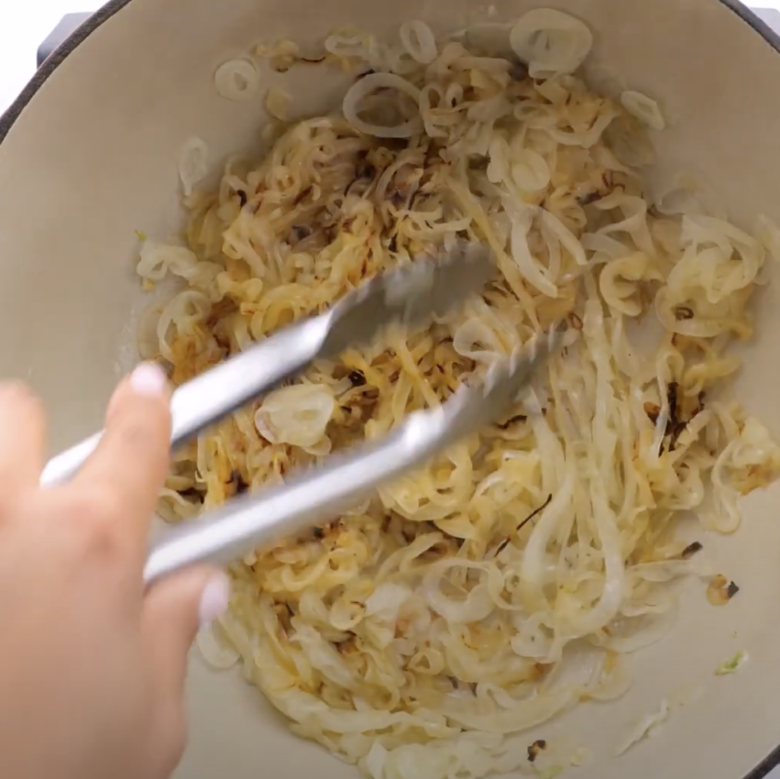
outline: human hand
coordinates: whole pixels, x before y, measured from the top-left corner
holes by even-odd
[[[142,577],[151,518],[167,471],[170,423],[168,386],[163,373],[153,365],[142,365],[119,387],[108,408],[104,437],[95,453],[69,485],[46,489],[38,485],[44,462],[45,419],[39,402],[24,386],[0,384],[0,699],[0,775],[15,779],[164,779],[179,762],[186,738],[183,696],[187,652],[200,624],[212,620],[228,606],[229,586],[225,575],[206,568],[192,569],[145,589]]]

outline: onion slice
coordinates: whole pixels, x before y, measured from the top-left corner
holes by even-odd
[[[626,111],[651,129],[659,131],[663,130],[666,125],[665,119],[657,102],[641,92],[626,90],[620,94],[620,101]]]
[[[241,101],[250,99],[257,90],[260,82],[260,76],[255,66],[251,61],[244,59],[234,59],[226,62],[219,66],[215,72],[214,79],[216,90],[222,97],[234,101]]]
[[[510,43],[514,51],[528,66],[530,75],[534,78],[546,79],[559,75],[573,73],[583,62],[591,51],[593,44],[593,35],[584,23],[569,15],[549,8],[539,8],[528,12],[515,24],[510,34]]]
[[[193,137],[185,141],[179,154],[178,169],[180,179],[182,183],[184,195],[189,197],[192,193],[194,185],[204,178],[208,171],[208,148],[204,141],[197,137]]]
[[[360,105],[365,98],[381,90],[392,89],[411,98],[419,108],[421,91],[413,86],[410,82],[398,75],[389,73],[374,73],[363,77],[350,88],[343,101],[343,111],[347,120],[355,129],[368,135],[385,138],[408,138],[422,131],[423,127],[422,120],[419,114],[398,125],[392,126],[383,126],[366,122],[360,118]]]

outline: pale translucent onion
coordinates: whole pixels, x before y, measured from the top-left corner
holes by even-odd
[[[513,158],[511,167],[512,177],[517,187],[523,192],[534,192],[546,188],[550,181],[551,174],[548,164],[540,154],[531,149],[523,149],[518,156]]]
[[[402,44],[410,56],[419,63],[427,65],[434,61],[438,54],[435,36],[428,25],[421,21],[416,20],[402,24],[399,31]]]
[[[198,650],[206,663],[212,668],[220,670],[225,670],[234,666],[239,661],[240,656],[236,649],[229,646],[218,625],[210,624],[200,629],[196,638],[196,645]]]
[[[619,739],[614,749],[614,754],[619,756],[625,753],[635,744],[645,738],[655,736],[662,725],[666,722],[670,715],[671,709],[667,700],[663,700],[658,711],[641,717],[627,729],[626,733]]]
[[[240,101],[249,100],[257,92],[260,82],[260,76],[258,70],[251,61],[244,59],[234,59],[226,62],[219,66],[215,72],[214,79],[216,90],[222,97],[234,101]]]
[[[272,392],[265,397],[255,415],[255,424],[259,433],[271,443],[285,443],[306,448],[316,447],[323,439],[327,425],[334,411],[336,402],[331,389],[323,385],[300,384],[282,388]]]
[[[178,166],[179,177],[182,183],[184,195],[188,196],[192,194],[194,185],[203,179],[208,174],[208,148],[205,142],[199,138],[193,137],[184,142],[179,155]]]
[[[271,87],[266,94],[265,106],[268,113],[273,117],[282,121],[287,121],[289,118],[289,113],[292,100],[292,96],[284,90],[275,87]]]
[[[500,340],[493,330],[481,319],[471,318],[465,321],[458,327],[453,336],[453,347],[458,354],[484,364],[490,365],[502,356],[504,351]]]
[[[528,64],[530,75],[535,78],[546,78],[574,72],[582,63],[589,54],[593,44],[593,35],[584,23],[569,15],[559,11],[547,8],[538,8],[524,14],[511,30],[510,37],[511,45],[516,54]]]
[[[628,90],[621,93],[620,98],[621,103],[626,110],[633,116],[642,122],[650,128],[659,131],[665,128],[666,122],[659,106],[657,102],[641,92]]]
[[[400,124],[392,126],[382,126],[369,123],[360,119],[360,104],[365,98],[379,90],[386,89],[394,89],[411,98],[419,107],[421,91],[397,74],[385,73],[374,73],[363,77],[350,88],[343,101],[343,111],[346,118],[354,128],[369,135],[386,138],[408,138],[422,130],[422,121],[419,115],[413,117]]]

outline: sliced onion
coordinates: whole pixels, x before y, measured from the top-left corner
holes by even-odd
[[[615,258],[622,257],[630,253],[630,248],[624,243],[602,233],[587,233],[582,235],[580,240],[582,245],[586,250],[600,253],[605,255],[610,258]]]
[[[360,104],[365,98],[381,89],[393,89],[412,98],[419,110],[420,100],[420,90],[413,86],[410,82],[398,75],[390,73],[374,73],[363,77],[350,88],[343,101],[343,111],[346,119],[355,129],[368,135],[386,138],[408,138],[422,131],[423,127],[422,119],[419,114],[408,120],[396,126],[379,126],[364,121],[359,117],[360,109]]]
[[[170,329],[174,328],[181,334],[192,330],[193,326],[203,321],[208,315],[212,307],[211,301],[202,293],[192,290],[184,290],[176,295],[164,308],[157,323],[157,331],[160,353],[163,357],[174,364],[175,360],[169,341]]]
[[[668,701],[663,700],[658,711],[652,714],[643,716],[630,726],[624,735],[620,738],[615,747],[614,754],[618,756],[622,755],[635,744],[646,737],[656,735],[658,730],[668,718],[671,712]]]
[[[327,37],[324,43],[324,47],[327,52],[336,56],[343,57],[353,57],[363,59],[368,58],[368,46],[364,35],[359,34],[341,33],[334,33]]]
[[[265,107],[268,113],[275,118],[281,121],[287,121],[289,117],[289,112],[292,99],[291,95],[287,92],[278,88],[273,87],[268,90],[265,100]]]
[[[492,364],[503,355],[503,350],[500,340],[492,329],[482,320],[478,318],[469,318],[458,327],[453,336],[453,348],[460,355],[487,365]]]
[[[626,631],[623,636],[617,629],[613,629],[612,634],[600,643],[606,647],[622,654],[628,654],[653,645],[665,637],[673,628],[676,623],[678,615],[678,609],[676,605],[661,614],[651,614],[627,620],[625,625]]]
[[[143,360],[152,360],[159,354],[159,344],[157,334],[158,321],[165,304],[159,303],[149,307],[143,311],[139,318],[137,332],[137,342],[138,356]]]
[[[525,279],[538,290],[549,297],[554,298],[558,297],[558,290],[554,280],[550,278],[549,270],[533,257],[528,242],[528,236],[533,222],[536,209],[532,207],[527,207],[520,209],[511,201],[505,199],[505,208],[512,219],[511,239],[510,244],[512,258]]]
[[[574,749],[569,758],[569,762],[574,767],[583,767],[591,765],[595,757],[593,751],[587,747],[578,747]]]
[[[365,603],[365,617],[373,617],[395,624],[399,612],[403,604],[414,594],[408,586],[387,582],[379,585]]]
[[[510,36],[510,43],[516,54],[529,65],[529,73],[532,77],[545,79],[558,75],[573,73],[587,57],[593,45],[593,36],[587,25],[570,15],[548,8],[541,8],[530,11],[522,16],[512,29]]]
[[[334,411],[336,402],[330,387],[323,385],[301,384],[282,388],[271,393],[265,397],[255,415],[255,424],[258,431],[265,439],[272,443],[285,443],[306,448],[315,448],[323,441],[327,425]]]
[[[387,775],[385,772],[385,766],[388,756],[388,752],[377,739],[372,744],[368,753],[365,757],[361,759],[359,766],[366,774],[371,779],[383,779]]]
[[[468,592],[462,600],[455,600],[445,595],[440,588],[440,583],[450,568],[462,567],[471,570],[486,570],[486,565],[465,560],[451,559],[445,559],[430,568],[423,578],[422,586],[423,590],[423,597],[430,608],[450,623],[466,623],[479,621],[488,616],[494,609],[494,603],[490,596],[487,584],[483,582],[476,585]]]
[[[179,155],[178,168],[179,174],[183,187],[184,196],[191,196],[194,186],[208,174],[208,148],[204,141],[197,137],[193,137],[184,142]]]
[[[540,213],[542,221],[543,228],[551,233],[560,243],[563,248],[567,250],[577,265],[583,266],[587,264],[587,259],[581,243],[577,238],[563,223],[559,218],[549,211],[542,209]]]
[[[215,72],[214,79],[216,90],[222,97],[234,101],[242,101],[250,99],[257,91],[260,83],[260,76],[258,70],[251,61],[244,59],[234,59],[226,62],[219,66]]]
[[[607,658],[596,685],[588,691],[591,698],[601,701],[612,701],[623,697],[631,687],[633,681],[632,676],[625,663],[619,658]]]
[[[313,668],[320,672],[324,677],[340,687],[353,690],[357,689],[357,684],[346,663],[331,643],[325,640],[317,629],[300,622],[291,638],[291,642],[300,646],[306,658]]]
[[[198,258],[191,250],[185,247],[156,243],[152,241],[145,241],[141,250],[139,262],[136,269],[139,276],[152,281],[160,281],[170,272],[187,280],[191,279],[197,270]]]
[[[241,657],[236,649],[229,645],[223,635],[217,635],[221,632],[218,625],[211,624],[201,628],[196,637],[196,645],[205,662],[214,669],[225,670],[234,666]]]
[[[650,128],[659,131],[665,128],[666,122],[657,102],[640,92],[628,90],[621,93],[620,100],[626,111]]]
[[[433,62],[438,55],[436,40],[429,26],[421,21],[415,20],[401,25],[400,30],[401,41],[407,53],[417,62],[427,65]]]
[[[757,220],[756,229],[756,236],[775,262],[780,264],[780,231],[774,223],[764,215],[760,215]]]
[[[523,731],[545,722],[574,705],[579,700],[580,692],[572,688],[563,688],[549,693],[542,693],[529,700],[519,702],[514,708],[488,714],[477,713],[471,706],[468,710],[465,705],[453,706],[447,709],[447,717],[457,723],[468,728],[493,733],[509,734]]]
[[[521,191],[529,193],[538,191],[547,187],[551,178],[551,173],[548,165],[544,158],[537,152],[530,149],[524,149],[512,161],[511,169],[514,182]]]

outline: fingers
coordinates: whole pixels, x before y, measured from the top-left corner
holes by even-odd
[[[213,621],[227,610],[230,594],[230,582],[224,573],[208,568],[194,568],[172,576],[155,584],[146,595],[143,616],[143,630],[149,642],[155,677],[168,704],[180,708],[185,682],[188,651],[200,627]]]
[[[169,776],[178,764],[186,743],[186,724],[184,696],[188,651],[201,625],[209,623],[227,609],[229,597],[229,582],[224,573],[203,567],[187,570],[158,582],[147,593],[143,604],[142,627],[156,700],[156,723],[153,730],[159,739],[155,762],[157,769],[153,775]]]
[[[134,520],[128,530],[145,550],[147,542],[148,529],[169,465],[170,413],[170,393],[166,377],[160,367],[150,364],[142,364],[119,386],[109,406],[104,434],[97,449],[73,481],[74,486],[86,485],[101,493],[110,492],[111,503],[122,508],[119,514]]]
[[[45,451],[45,417],[40,400],[25,385],[14,383],[1,383],[0,388],[0,497],[7,498],[27,489],[37,487],[44,463]]]

